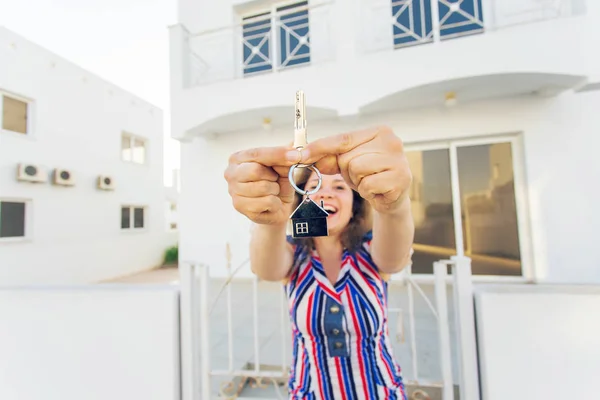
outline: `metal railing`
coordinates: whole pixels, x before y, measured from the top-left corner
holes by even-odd
[[[370,3],[363,11],[361,22],[361,47],[364,52],[370,52],[395,49],[422,44],[433,43],[455,38],[477,34],[513,26],[569,16],[573,14],[573,0],[522,0],[509,2],[501,0],[392,0],[390,5],[390,0],[378,0]]]
[[[189,86],[205,85],[212,82],[236,79],[258,74],[273,73],[300,66],[319,64],[334,58],[332,34],[330,30],[333,24],[330,0],[307,4],[300,2],[295,6],[289,6],[270,9],[263,13],[245,18],[240,24],[189,34],[187,39],[190,67]]]
[[[280,299],[281,318],[279,330],[282,346],[281,369],[262,370],[260,366],[258,287],[258,278],[252,278],[252,303],[254,360],[252,369],[239,369],[234,366],[233,337],[232,298],[231,282],[235,274],[231,272],[216,297],[225,291],[227,308],[227,349],[228,367],[224,369],[211,368],[211,347],[210,336],[211,312],[217,300],[210,301],[210,269],[207,265],[183,263],[181,280],[182,302],[183,322],[184,348],[182,352],[184,369],[183,374],[184,400],[206,400],[217,397],[212,393],[212,379],[223,376],[249,378],[255,381],[272,380],[287,381],[289,368],[286,358],[286,321],[288,317],[287,302],[283,295]],[[471,278],[471,263],[469,258],[457,256],[434,263],[434,306],[420,286],[411,278],[411,270],[408,266],[402,281],[390,281],[390,285],[406,285],[408,297],[408,313],[413,379],[404,381],[410,384],[420,385],[418,365],[414,305],[414,289],[423,298],[437,323],[440,354],[439,361],[442,378],[439,384],[430,384],[441,388],[444,400],[454,400],[454,383],[452,371],[452,348],[448,309],[447,284],[451,283],[455,308],[456,346],[458,356],[460,400],[479,400],[479,384],[475,337],[475,325],[473,307],[473,292]],[[225,397],[240,399],[238,391]],[[397,308],[389,308],[390,313],[403,311]],[[447,275],[447,268],[451,268],[451,280]],[[280,392],[278,398],[287,398]]]

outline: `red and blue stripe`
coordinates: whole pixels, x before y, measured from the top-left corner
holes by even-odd
[[[394,357],[389,336],[387,309],[387,282],[380,274],[369,253],[371,237],[369,233],[363,242],[363,246],[356,252],[344,251],[341,269],[336,283],[332,284],[326,276],[316,250],[308,251],[297,246],[295,250],[296,264],[285,287],[287,295],[293,335],[293,359],[288,388],[291,400],[319,399],[328,400],[407,400],[401,369]],[[338,313],[332,310],[337,305]]]

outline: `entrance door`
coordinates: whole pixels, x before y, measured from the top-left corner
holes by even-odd
[[[455,255],[466,255],[472,259],[472,271],[474,275],[487,275],[522,276],[521,245],[515,188],[514,159],[513,155],[514,141],[509,139],[492,142],[452,142],[437,146],[407,148],[407,155],[413,174],[413,183],[410,194],[415,222],[415,238],[412,273],[417,274],[431,274],[433,262]]]

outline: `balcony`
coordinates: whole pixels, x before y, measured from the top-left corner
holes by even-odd
[[[473,35],[483,34],[513,27],[583,14],[584,0],[379,0],[362,2],[357,24],[350,24],[341,17],[335,18],[339,10],[334,2],[301,2],[276,8],[264,13],[244,18],[241,24],[195,33],[186,33],[189,68],[187,87],[201,86],[216,82],[247,78],[267,73],[275,73],[285,70],[336,61],[335,30],[356,29],[338,36],[345,40],[356,40],[356,47],[362,55],[380,51],[393,51],[412,46],[436,43]]]
[[[416,45],[435,43],[472,35],[487,33],[518,26],[567,17],[583,13],[583,0],[398,0],[384,1],[378,0],[371,3],[363,9],[362,18],[361,47],[364,54],[382,50],[394,50]]]
[[[351,8],[339,1],[300,2],[246,17],[238,25],[199,33],[190,33],[180,26],[178,35],[172,37],[172,46],[179,46],[172,71],[182,71],[183,80],[175,84],[173,115],[177,122],[175,137],[218,134],[260,127],[264,118],[271,120],[273,126],[289,126],[289,112],[293,93],[301,87],[309,96],[311,122],[346,115],[366,114],[401,108],[440,104],[445,93],[459,91],[462,99],[479,100],[494,97],[536,93],[553,95],[582,84],[592,69],[586,62],[587,47],[572,46],[586,37],[593,20],[586,15],[584,0],[363,0]],[[213,101],[224,96],[228,97],[227,103]]]
[[[269,11],[243,18],[241,24],[189,35],[188,39],[190,58],[189,86],[194,87],[216,82],[249,77],[267,73],[276,73],[280,71],[334,60],[333,44],[331,32],[333,21],[330,2],[315,2],[309,6],[307,0],[298,3],[274,8]]]

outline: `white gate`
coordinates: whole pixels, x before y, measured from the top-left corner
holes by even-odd
[[[212,378],[223,376],[251,379],[256,382],[282,380],[287,380],[289,364],[286,358],[285,338],[290,334],[286,331],[287,303],[284,296],[280,296],[281,316],[280,331],[282,347],[281,370],[261,370],[260,365],[258,309],[258,278],[252,278],[253,341],[254,351],[253,369],[234,368],[231,288],[229,284],[236,272],[232,272],[220,291],[225,290],[227,299],[228,369],[216,369],[211,367],[210,328],[212,307],[209,296],[210,279],[209,266],[197,263],[181,263],[182,372],[182,400],[209,400],[215,398],[243,399],[233,387],[234,394],[212,393]],[[440,353],[439,362],[442,378],[440,384],[443,400],[454,400],[454,387],[451,357],[451,343],[448,317],[447,284],[451,284],[455,309],[456,347],[458,358],[458,384],[461,400],[479,400],[479,384],[470,258],[456,255],[449,260],[441,260],[434,263],[434,282],[435,306],[412,277],[410,266],[406,271],[404,279],[400,281],[391,281],[389,285],[406,285],[408,296],[408,315],[413,378],[406,383],[419,384],[414,311],[414,290],[422,296],[436,320]],[[287,398],[287,393],[279,392],[275,398]],[[399,308],[390,308],[389,313],[402,312]],[[451,277],[446,276],[448,267],[451,271]]]

